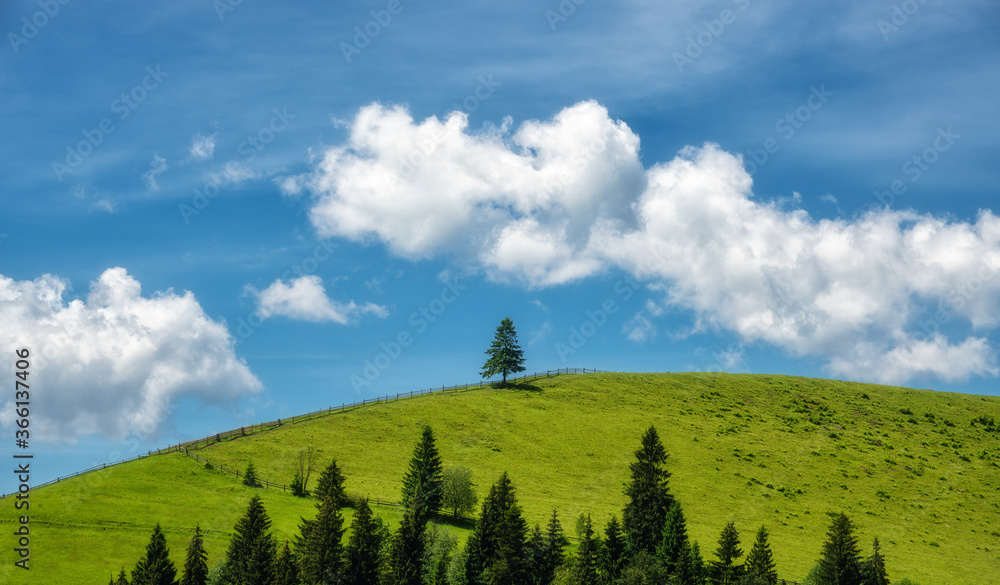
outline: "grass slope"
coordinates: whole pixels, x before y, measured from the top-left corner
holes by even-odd
[[[780,576],[800,581],[817,560],[829,521],[828,512],[844,510],[855,520],[865,549],[876,535],[882,540],[892,580],[909,577],[924,585],[1000,582],[1000,435],[969,424],[982,413],[1000,420],[1000,399],[784,376],[705,374],[599,374],[547,378],[516,390],[479,390],[421,397],[332,415],[213,445],[198,452],[212,462],[241,469],[252,459],[262,478],[288,483],[293,473],[298,449],[314,444],[324,462],[335,456],[345,473],[347,491],[397,501],[400,482],[423,424],[433,425],[445,464],[471,467],[481,497],[503,469],[509,471],[528,521],[542,523],[555,507],[570,532],[577,514],[590,512],[600,526],[624,505],[622,487],[641,434],[651,424],[656,426],[670,455],[672,490],[684,505],[690,534],[710,557],[723,524],[735,520],[747,551],[757,526],[768,525]],[[164,525],[175,562],[182,563],[184,547],[196,522],[208,531],[207,547],[213,561],[225,553],[226,539],[253,490],[180,454],[172,454],[136,461],[37,490],[32,495],[33,569],[27,583],[64,584],[105,583],[111,570],[132,566],[141,554],[155,521]],[[280,540],[291,537],[300,516],[314,515],[312,502],[260,489]],[[6,549],[0,581],[17,583],[10,567],[14,556]],[[13,505],[0,507],[1,531],[14,524]],[[378,510],[395,527],[399,512],[389,507]]]

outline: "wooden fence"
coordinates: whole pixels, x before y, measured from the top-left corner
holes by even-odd
[[[418,391],[405,392],[365,399],[359,402],[345,403],[297,416],[249,425],[196,440],[182,443],[156,450],[118,461],[100,464],[78,472],[39,484],[31,486],[32,490],[40,488],[88,473],[154,455],[178,451],[187,453],[229,438],[248,435],[279,427],[283,424],[293,424],[326,415],[352,410],[357,408],[439,392],[454,392],[487,387],[496,387],[496,382],[476,383],[436,387]],[[513,382],[569,374],[606,373],[606,371],[589,368],[561,368],[511,378],[508,382]],[[271,487],[287,489],[284,485],[267,482]],[[238,478],[240,471],[227,469],[227,473],[234,473]],[[16,493],[0,494],[0,500]]]

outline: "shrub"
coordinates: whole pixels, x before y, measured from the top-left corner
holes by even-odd
[[[308,496],[308,492],[305,489],[303,481],[301,475],[297,472],[296,472],[290,485],[290,488],[293,495],[299,497],[304,497]]]

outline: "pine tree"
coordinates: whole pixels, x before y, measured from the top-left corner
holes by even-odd
[[[241,585],[271,585],[275,575],[276,543],[272,535],[268,533],[271,523],[260,497],[254,494],[249,503],[246,513],[237,522],[225,559],[226,570],[223,581]]]
[[[823,555],[819,563],[819,574],[822,583],[832,585],[861,585],[862,581],[860,569],[860,551],[858,547],[858,540],[854,533],[854,525],[843,512],[835,516],[827,534],[828,538],[823,547]]]
[[[696,585],[701,585],[707,581],[708,577],[708,572],[700,550],[700,545],[696,542],[690,542],[690,549],[691,577],[690,582]]]
[[[864,585],[889,585],[885,565],[885,560],[881,553],[879,542],[877,536],[873,542],[873,547],[872,554],[865,562],[863,566],[863,581]]]
[[[290,549],[287,539],[284,545],[278,553],[275,563],[275,578],[272,585],[300,585],[299,573],[295,558]]]
[[[624,534],[622,533],[620,523],[613,514],[605,529],[604,545],[601,552],[601,572],[607,581],[612,581],[618,579],[624,566],[625,562],[626,546]]]
[[[154,529],[144,557],[140,559],[132,572],[131,584],[136,585],[176,585],[176,569],[169,557],[169,550],[166,544],[166,539],[158,523]]]
[[[305,546],[300,558],[300,566],[301,580],[307,585],[319,585],[335,581],[341,571],[342,551],[343,521],[340,511],[331,498],[327,497],[323,501],[316,519],[312,523],[308,534],[305,538]]]
[[[256,474],[255,468],[252,461],[247,463],[248,464],[244,473],[243,484],[250,487],[262,487]]]
[[[493,486],[483,504],[481,515],[467,542],[466,578],[469,584],[476,585],[484,582],[484,573],[487,577],[492,576],[498,580],[507,579],[514,583],[522,583],[528,580],[525,558],[527,528],[516,500],[514,489],[505,471]]]
[[[590,515],[587,515],[584,524],[573,569],[572,584],[577,585],[599,585],[599,580],[598,570],[600,542],[599,538],[595,538]]]
[[[421,563],[424,551],[424,543],[421,525],[414,521],[412,514],[408,509],[404,514],[399,530],[393,537],[389,552],[387,575],[389,585],[423,585]]]
[[[554,509],[543,534],[537,526],[532,537],[531,549],[532,553],[531,573],[532,583],[539,585],[549,585],[554,579],[556,570],[563,563],[565,547],[569,544],[555,510]]]
[[[751,550],[747,555],[745,567],[747,574],[756,577],[766,585],[777,585],[778,579],[776,568],[768,539],[768,532],[764,526],[761,526],[757,533],[755,542]]]
[[[190,541],[187,551],[183,574],[180,585],[206,585],[208,576],[207,553],[204,548],[204,541],[200,530],[200,526],[196,526],[196,530]]]
[[[655,429],[652,425],[643,436],[641,448],[635,453],[636,461],[630,465],[631,479],[624,490],[628,500],[623,512],[623,527],[630,556],[639,551],[654,552],[662,536],[667,511],[673,501],[668,489],[668,481],[670,474],[664,467],[667,459],[667,455]]]
[[[669,574],[681,574],[679,563],[688,548],[688,537],[686,529],[686,521],[680,503],[674,500],[668,511],[661,541],[657,551],[658,556]]]
[[[124,567],[121,569],[117,579],[112,585],[130,585],[129,581],[128,581]]]
[[[419,523],[423,522],[427,517],[440,511],[442,499],[442,482],[443,468],[440,456],[436,446],[431,427],[425,426],[420,440],[414,450],[407,473],[403,479],[402,503],[414,512],[414,520]]]
[[[714,582],[718,585],[736,585],[743,574],[743,566],[736,561],[743,555],[743,551],[739,548],[739,535],[733,522],[729,522],[721,533],[716,552],[717,561],[711,563],[711,571]]]
[[[367,500],[363,500],[359,505],[351,525],[351,534],[344,553],[344,585],[367,585],[377,583],[383,556],[383,548],[385,543],[387,531],[379,517],[374,516]]]
[[[483,367],[481,374],[482,378],[489,378],[497,374],[502,374],[502,384],[506,386],[507,374],[525,371],[523,351],[518,344],[516,332],[512,321],[509,317],[503,319],[497,329],[491,347],[485,353],[489,356]]]
[[[348,502],[344,486],[345,479],[337,465],[336,460],[331,460],[331,462],[322,473],[314,490],[314,494],[318,500],[317,504],[317,508],[321,507],[324,500],[329,497],[338,508],[343,508],[347,506]]]

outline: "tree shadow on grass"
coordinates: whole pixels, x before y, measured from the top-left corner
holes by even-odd
[[[475,527],[475,519],[463,516],[455,517],[448,513],[443,513],[434,517],[433,521],[438,524],[450,526],[457,528],[471,530]]]
[[[499,382],[492,383],[490,387],[494,389],[501,389],[519,391],[540,392],[544,391],[541,388],[529,382],[509,382],[505,385]]]

